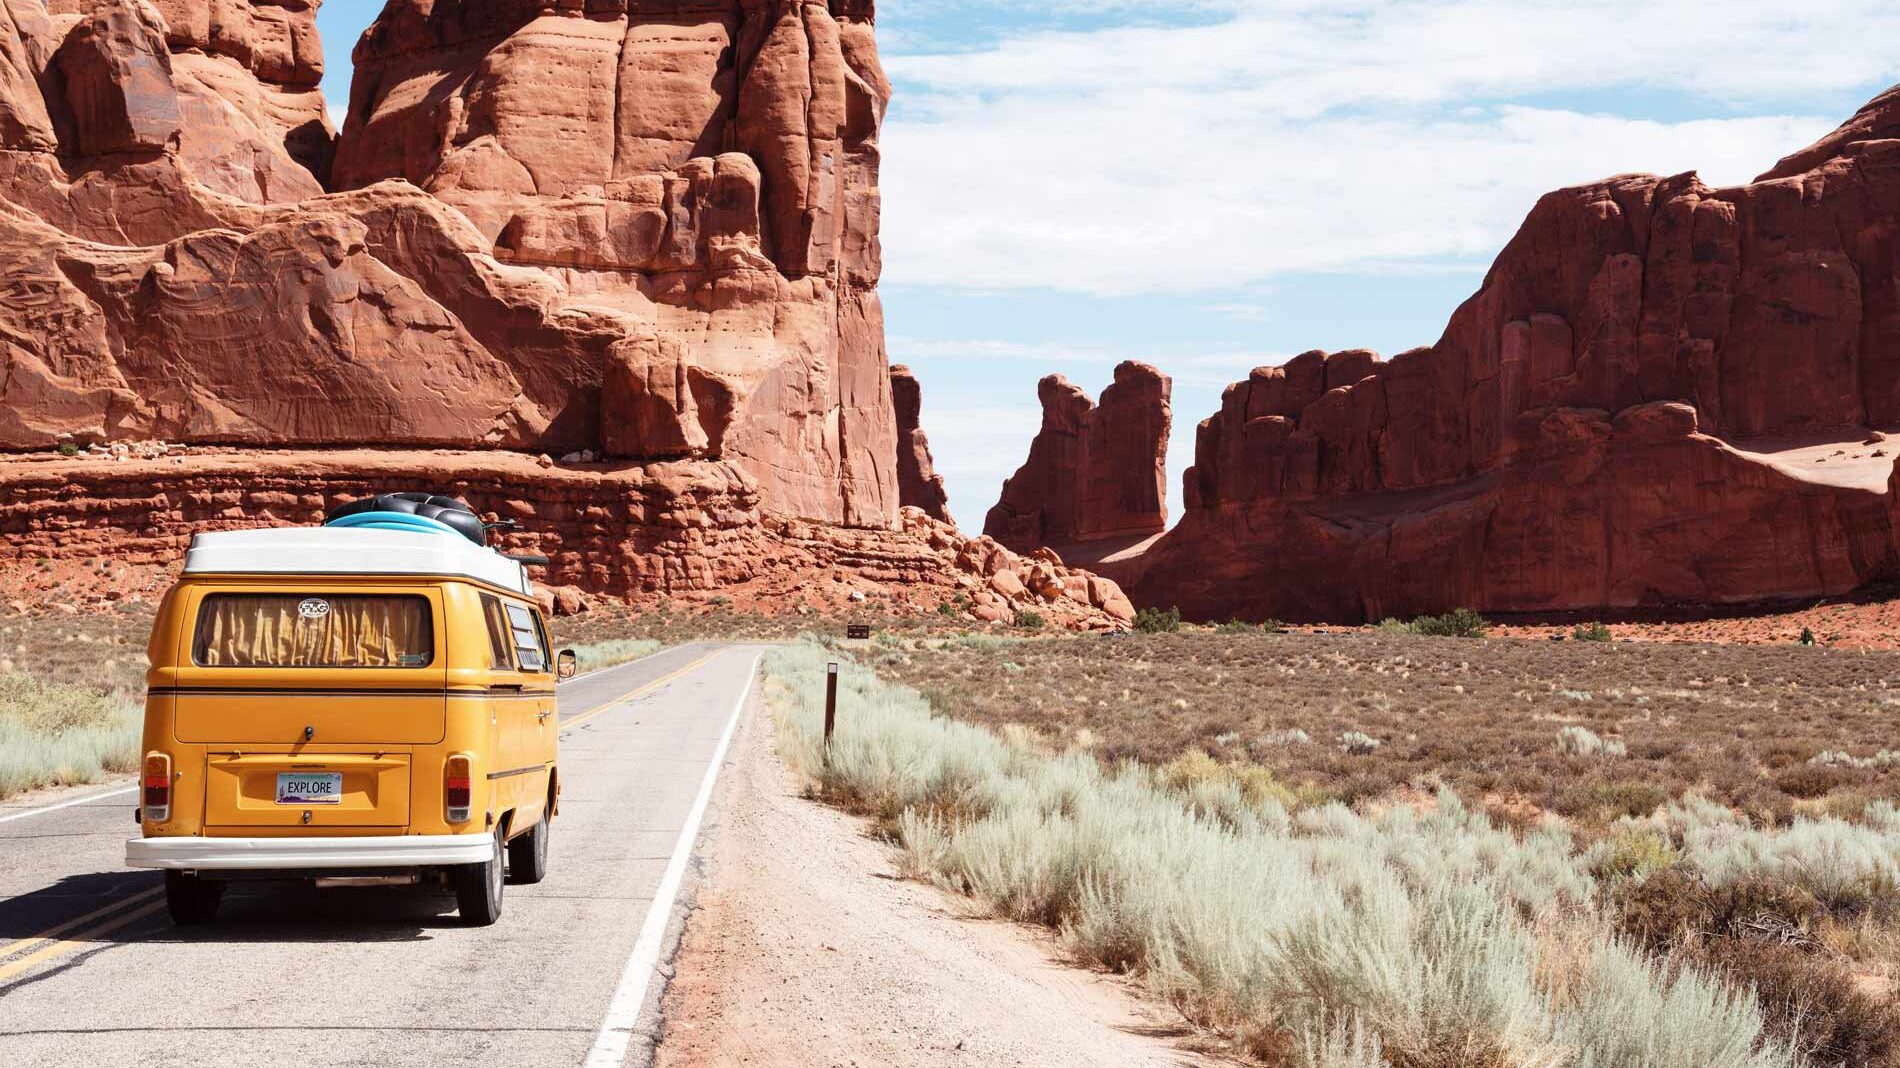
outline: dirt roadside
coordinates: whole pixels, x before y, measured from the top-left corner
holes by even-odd
[[[707,863],[664,1000],[664,1032],[653,1063],[663,1068],[726,1066],[1017,1066],[1200,1066],[1224,1063],[1180,1047],[1185,1030],[1113,979],[1062,965],[1051,941],[1017,925],[975,918],[970,904],[932,887],[897,879],[889,848],[866,837],[862,822],[796,796],[793,782],[774,752],[771,718],[756,702],[741,730],[719,801],[717,827],[701,849]]]

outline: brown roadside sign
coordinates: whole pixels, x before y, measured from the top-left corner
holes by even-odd
[[[847,624],[847,638],[851,640],[868,640],[871,636],[871,627],[867,624]]]

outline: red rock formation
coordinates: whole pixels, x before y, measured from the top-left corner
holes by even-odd
[[[1049,375],[1038,384],[1044,419],[1025,462],[1003,487],[1001,499],[987,514],[984,533],[1019,551],[1157,533],[1166,527],[1165,452],[1171,425],[1170,379],[1149,365],[1128,360],[1115,368],[1113,384],[1103,390],[1100,407],[1061,375]]]
[[[920,426],[921,386],[907,366],[893,365],[889,372],[897,423],[897,453],[899,494],[902,505],[919,509],[932,518],[944,522],[952,522],[947,509],[947,494],[943,478],[934,473],[934,464],[927,438]]]
[[[393,0],[357,46],[351,108],[333,172],[339,189],[403,177],[465,213],[497,260],[540,270],[596,334],[618,334],[606,356],[588,352],[528,391],[537,410],[575,419],[574,433],[551,425],[531,443],[561,450],[596,446],[621,457],[731,457],[759,475],[770,510],[860,524],[890,525],[896,514],[895,437],[879,300],[877,137],[889,90],[877,58],[869,3],[858,0],[670,0],[553,6],[504,0]]]
[[[1115,630],[1133,618],[1133,609],[1116,584],[1042,557],[1022,558],[983,538],[969,539],[915,508],[903,508],[899,530],[861,530],[765,515],[757,481],[731,461],[545,465],[528,456],[496,451],[251,451],[156,448],[67,459],[50,456],[0,458],[0,576],[32,576],[41,560],[105,560],[160,587],[179,563],[192,533],[318,522],[335,503],[394,488],[423,488],[464,498],[483,514],[521,522],[506,548],[546,554],[552,563],[536,579],[569,610],[580,602],[579,591],[626,597],[720,592],[768,608],[844,608],[870,594],[925,612],[949,603],[977,621],[1013,621],[1018,611],[1034,611],[1056,627]]]
[[[889,89],[877,61],[870,0],[627,0],[549,5],[507,0],[393,0],[358,46],[351,111],[340,139],[328,124],[311,0],[0,0],[0,374],[0,450],[34,451],[41,459],[0,459],[0,563],[96,556],[162,570],[194,530],[316,520],[328,501],[399,485],[451,491],[526,525],[521,545],[549,551],[553,586],[628,596],[758,587],[765,602],[790,606],[817,575],[946,596],[990,579],[958,568],[964,540],[920,513],[900,512],[898,440],[878,297],[878,134]],[[1043,605],[1063,625],[1113,628],[1126,598],[1074,571],[1022,565],[1041,585],[994,612]],[[118,443],[121,452],[72,461],[45,459],[54,444]],[[619,456],[616,463],[552,466],[540,453]],[[149,447],[159,439],[194,444],[182,455]]]
[[[351,115],[335,152],[316,86],[321,70],[312,6],[297,0],[55,0],[49,17],[35,0],[0,0],[0,242],[11,301],[0,307],[0,449],[43,449],[60,440],[169,440],[311,446],[373,444],[603,452],[635,459],[733,460],[759,479],[762,507],[772,513],[885,529],[897,526],[896,439],[877,296],[877,135],[889,89],[877,62],[869,2],[704,0],[544,9],[507,0],[394,0],[358,46]],[[344,192],[321,196],[325,174]]]
[[[1900,425],[1900,280],[1892,237],[1900,222],[1900,93],[1887,93],[1836,133],[1748,186],[1713,190],[1692,176],[1624,176],[1544,196],[1437,344],[1379,364],[1363,353],[1309,354],[1228,388],[1220,413],[1200,425],[1184,520],[1139,561],[1115,567],[1142,603],[1177,604],[1192,615],[1354,620],[1467,607],[1500,612],[1744,601],[1840,593],[1896,570],[1887,458],[1858,447],[1868,428]]]

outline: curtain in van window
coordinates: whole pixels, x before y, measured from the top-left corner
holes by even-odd
[[[393,595],[320,595],[294,594],[217,594],[207,597],[200,607],[194,641],[194,662],[207,667],[422,667],[434,661],[434,646],[430,605],[425,597]]]

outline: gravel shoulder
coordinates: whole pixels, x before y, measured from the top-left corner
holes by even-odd
[[[757,698],[738,736],[717,805],[718,825],[701,847],[705,870],[664,1000],[664,1033],[654,1061],[663,1068],[741,1065],[808,1066],[1131,1066],[1209,1065],[1221,1062],[1188,1049],[1185,1025],[1140,1000],[1119,980],[1063,965],[1052,939],[1014,924],[975,918],[970,904],[938,889],[898,878],[890,849],[865,836],[865,823],[797,796],[792,778],[775,755],[771,720]]]

